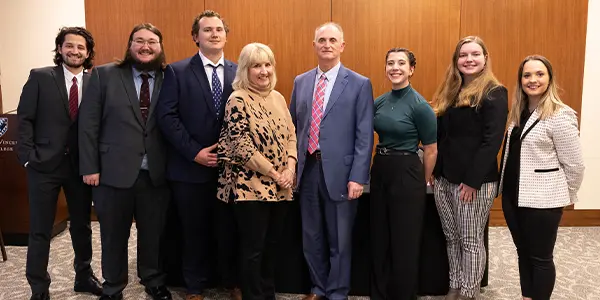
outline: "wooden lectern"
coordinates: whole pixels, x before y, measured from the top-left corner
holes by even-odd
[[[0,227],[4,236],[4,242],[8,245],[15,245],[22,246],[27,245],[28,241],[29,223],[29,206],[27,184],[26,169],[19,162],[17,158],[18,128],[17,114],[2,114],[0,117]],[[68,215],[67,204],[62,190],[58,199],[56,215],[52,235],[53,236],[63,231],[67,225]]]

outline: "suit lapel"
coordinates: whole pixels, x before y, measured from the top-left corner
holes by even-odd
[[[67,114],[67,116],[70,116],[68,98],[68,94],[67,94],[65,78],[64,71],[62,65],[61,65],[54,67],[52,70],[52,74],[56,84],[61,96],[61,101],[65,110]]]
[[[120,67],[121,73],[121,79],[123,83],[130,102],[136,118],[141,125],[145,126],[144,122],[142,118],[141,113],[139,101],[135,87],[132,70],[130,66]]]
[[[93,71],[85,70],[84,71],[82,81],[83,81],[82,88],[82,94],[85,94],[86,89],[89,81],[91,77],[91,73],[89,73]]]
[[[537,108],[531,115],[528,119],[526,123],[523,128],[520,138],[522,140],[529,132],[539,121],[539,116],[540,116],[537,110]]]
[[[190,63],[191,64],[191,68],[199,83],[202,89],[204,95],[204,99],[212,113],[216,116],[216,109],[212,98],[212,94],[204,66],[200,57],[197,53],[192,59]]]
[[[314,92],[315,86],[316,76],[318,72],[318,68],[317,66],[310,74],[310,76],[308,76],[308,81],[309,79],[308,85],[310,88],[306,90],[308,94],[306,103],[309,114],[308,115],[310,119],[312,115],[312,104],[314,100]]]
[[[149,114],[148,118],[151,119],[153,118],[154,113],[153,113],[157,104],[163,79],[163,72],[161,71],[157,71],[155,72],[154,85],[151,100]]]
[[[224,73],[224,84],[222,96],[222,102],[220,103],[223,103],[222,107],[224,107],[227,100],[228,95],[229,95],[233,92],[232,87],[232,83],[235,77],[235,71],[233,65],[230,61],[225,60]]]
[[[329,99],[327,106],[324,113],[323,118],[325,118],[335,103],[339,98],[348,82],[347,78],[348,74],[346,68],[342,65],[341,65],[335,82],[331,93]]]

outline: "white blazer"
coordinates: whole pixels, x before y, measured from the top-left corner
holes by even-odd
[[[566,105],[553,115],[543,120],[539,120],[540,114],[536,108],[522,129],[518,194],[518,207],[549,208],[563,207],[575,203],[577,199],[577,194],[583,179],[584,167],[579,135],[576,112]],[[508,128],[506,136],[501,167],[501,176],[499,188],[501,194],[503,183],[505,166],[510,147],[510,137],[515,124],[512,121]]]

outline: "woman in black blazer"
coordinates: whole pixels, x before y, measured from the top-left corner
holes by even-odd
[[[495,197],[499,178],[497,156],[502,140],[508,113],[507,91],[492,74],[488,52],[484,43],[479,37],[469,36],[460,40],[457,45],[445,79],[436,92],[434,108],[438,118],[438,156],[434,174],[435,178],[434,193],[436,203],[446,238],[450,272],[450,290],[446,299],[476,299],[485,267],[486,255],[484,243],[484,231],[492,204]]]

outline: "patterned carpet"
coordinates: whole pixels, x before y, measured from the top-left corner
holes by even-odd
[[[600,227],[560,228],[555,253],[555,260],[557,267],[557,281],[552,299],[559,300],[600,299]],[[489,286],[483,290],[480,299],[520,299],[516,254],[508,230],[502,227],[490,228],[490,266]],[[50,289],[52,299],[75,300],[98,299],[93,296],[75,294],[72,289],[72,282],[74,274],[72,267],[73,253],[71,247],[69,234],[67,230],[52,240],[49,272],[53,280]],[[10,260],[0,263],[0,300],[14,300],[29,299],[30,291],[24,274],[26,253],[26,247],[6,247]],[[129,286],[124,290],[125,299],[148,299],[136,277],[135,270],[135,255],[129,255]],[[94,255],[93,267],[97,275],[101,276],[99,261],[100,255],[99,227],[97,223],[93,224]],[[218,290],[210,290],[207,296],[207,300],[220,300],[228,299],[227,294]],[[135,253],[136,230],[133,226],[129,248],[131,253]],[[302,295],[283,295],[278,295],[278,300],[301,300]],[[174,299],[184,299],[183,291],[174,291]],[[421,297],[421,300],[442,300],[444,297]],[[363,300],[369,297],[349,297],[353,300]]]

